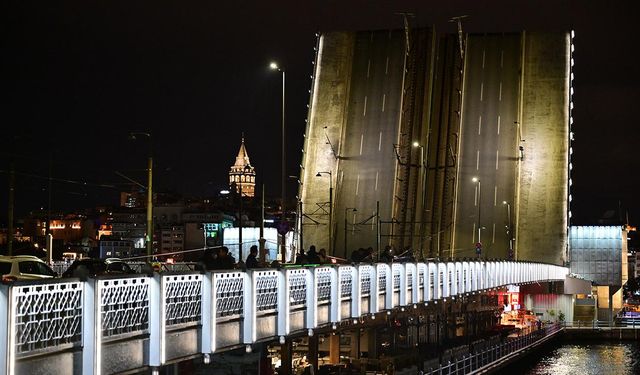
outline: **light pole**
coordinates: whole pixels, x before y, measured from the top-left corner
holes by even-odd
[[[333,195],[332,171],[327,171],[325,172],[317,172],[316,177],[321,177],[323,173],[324,174],[328,174],[329,176],[330,181],[329,194],[329,213],[328,211],[329,217],[328,223],[329,225],[329,242],[328,249],[330,253],[331,253],[333,249],[332,234],[332,217]]]
[[[138,136],[144,136],[148,138],[149,145],[148,166],[147,171],[148,171],[147,194],[147,230],[146,239],[147,261],[151,263],[153,252],[153,230],[154,232],[153,223],[153,158],[152,137],[151,132],[130,132],[128,137],[132,140],[136,140]]]
[[[474,177],[473,176],[472,181],[477,184],[477,190],[476,203],[478,210],[477,224],[478,236],[478,243],[481,244],[481,182],[479,178],[478,177]]]
[[[348,227],[348,223],[347,219],[348,211],[351,210],[354,212],[358,212],[356,208],[345,208],[344,225],[344,238],[345,258],[348,256],[347,251],[347,239]]]
[[[282,73],[282,137],[281,160],[281,221],[284,225],[286,219],[285,210],[286,193],[285,180],[285,160],[286,156],[285,149],[285,70],[279,66],[276,62],[271,62],[269,66],[271,70],[276,70]],[[282,235],[281,250],[281,260],[283,264],[286,260],[286,235]]]
[[[297,249],[303,249],[303,209],[303,205],[302,201],[298,195],[296,195],[296,202],[297,200],[296,207],[297,211],[296,216],[296,224],[298,239],[298,244]],[[302,184],[298,176],[288,176],[289,178],[297,181],[298,187],[298,191],[300,191],[300,187]]]
[[[419,205],[416,205],[416,210],[422,207],[420,210],[420,221],[418,235],[418,246],[420,246],[422,259],[424,259],[424,245],[423,241],[424,235],[424,220],[425,222],[424,213],[425,215],[424,209],[426,189],[426,175],[425,171],[426,171],[424,159],[424,147],[418,142],[414,140],[413,145],[414,148],[419,147],[420,149],[420,165],[419,163],[420,170],[419,183],[419,187],[418,192],[422,191],[421,201],[420,201]],[[413,243],[413,238],[411,238],[411,242]]]
[[[508,218],[507,232],[509,243],[508,255],[511,257],[511,253],[513,250],[513,237],[512,232],[511,211],[511,206],[509,202],[503,200],[503,204],[506,205],[507,209],[507,220]]]

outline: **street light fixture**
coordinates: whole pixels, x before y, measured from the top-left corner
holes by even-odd
[[[328,174],[329,176],[330,181],[329,194],[329,213],[328,211],[329,217],[329,244],[328,246],[330,254],[333,248],[332,235],[332,217],[333,195],[333,191],[332,172],[330,171],[322,172],[318,171],[320,172],[317,172],[316,177],[321,177],[323,173],[324,174]]]
[[[270,69],[278,71],[282,73],[282,122],[282,137],[281,160],[281,221],[284,225],[286,219],[285,210],[286,193],[285,180],[285,156],[286,158],[285,149],[285,70],[279,66],[276,62],[271,62],[269,65]],[[286,260],[286,236],[283,234],[281,245],[281,260],[284,264]]]
[[[481,244],[481,182],[479,178],[478,177],[474,177],[473,176],[472,181],[477,184],[476,204],[478,208],[477,226],[478,234],[478,239],[477,243]]]
[[[348,211],[351,210],[354,212],[358,212],[356,208],[345,208],[344,225],[344,237],[345,259],[347,256],[347,239],[348,227],[348,223],[347,219]]]
[[[422,207],[422,213],[420,217],[419,231],[418,240],[418,244],[421,250],[421,255],[424,259],[424,248],[423,239],[425,230],[424,223],[424,206],[426,190],[426,170],[424,156],[424,147],[417,141],[413,141],[413,148],[420,148],[420,153],[419,166],[420,170],[419,183],[419,190],[417,191],[422,191],[422,195],[420,203]],[[411,238],[411,242],[413,243],[413,238]]]
[[[511,210],[511,205],[508,201],[503,201],[503,205],[506,205],[507,209],[507,220],[508,218],[507,232],[509,243],[508,255],[511,258],[513,250],[513,236],[512,231]]]
[[[150,132],[129,132],[129,140],[137,140],[137,136],[143,136],[148,138],[149,146],[148,164],[147,201],[147,222],[146,239],[147,261],[151,263],[153,252],[153,187],[153,159],[152,136]]]

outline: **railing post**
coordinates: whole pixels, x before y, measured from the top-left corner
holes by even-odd
[[[389,310],[394,307],[393,303],[394,289],[394,280],[392,264],[391,266],[387,265],[385,268],[386,275],[385,296],[385,309]]]
[[[13,359],[10,355],[10,340],[9,333],[10,327],[9,318],[10,312],[13,307],[11,304],[10,293],[10,285],[0,284],[0,359],[0,371],[10,375],[10,363]]]
[[[203,278],[201,294],[202,295],[201,328],[200,336],[201,344],[201,352],[206,355],[209,355],[213,350],[213,343],[212,326],[213,322],[212,313],[212,274],[206,271]]]
[[[317,275],[316,275],[318,268],[314,268],[312,269],[306,269],[305,277],[306,289],[306,320],[305,324],[307,329],[315,329],[317,325],[317,314],[318,304],[317,287],[318,289],[317,280]]]
[[[362,313],[361,302],[362,304],[361,293],[361,283],[360,268],[353,265],[351,269],[352,281],[351,309],[351,318],[359,317]],[[346,317],[342,317],[343,319]]]
[[[155,272],[149,283],[149,344],[148,348],[149,352],[149,366],[153,368],[161,366],[164,362],[165,332],[165,308],[162,277]]]
[[[243,273],[243,342],[246,344],[253,344],[256,340],[256,320],[257,316],[256,305],[256,283],[254,271],[248,270]]]
[[[278,271],[278,300],[277,304],[278,308],[277,317],[278,317],[277,332],[278,336],[287,336],[289,333],[289,291],[288,278],[286,269],[282,269]]]
[[[379,311],[378,297],[379,293],[378,286],[378,269],[376,265],[371,267],[370,289],[369,308],[369,312],[373,314],[378,313]]]
[[[99,281],[95,279],[89,279],[83,283],[84,290],[82,294],[82,310],[83,308],[82,323],[83,327],[82,332],[82,343],[83,347],[82,354],[82,373],[85,375],[99,375],[101,372],[101,360],[100,356],[101,336],[101,319],[100,314],[101,310]]]
[[[340,321],[341,297],[341,282],[339,278],[339,270],[338,266],[333,266],[335,267],[331,267],[331,271],[330,275],[331,279],[330,315],[330,319],[331,323]]]

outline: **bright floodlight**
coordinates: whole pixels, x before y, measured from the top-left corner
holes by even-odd
[[[504,203],[505,205],[509,203],[507,201],[503,201],[503,205]]]
[[[477,177],[473,177],[472,180],[474,182],[478,182],[479,180],[479,178]]]
[[[413,144],[414,147],[418,147],[421,145],[416,141],[414,141]]]
[[[275,62],[271,62],[269,66],[270,68],[270,69],[274,70],[278,70],[279,68],[277,63]]]

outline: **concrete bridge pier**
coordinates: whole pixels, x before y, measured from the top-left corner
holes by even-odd
[[[350,358],[357,360],[361,359],[360,358],[361,348],[361,331],[360,329],[356,329],[356,330],[349,332],[350,338]]]
[[[329,336],[329,360],[330,364],[339,364],[340,360],[340,335],[336,333],[335,333]]]
[[[308,338],[308,360],[309,364],[313,367],[315,374],[318,370],[318,365],[319,359],[318,355],[319,349],[319,336],[314,334]]]
[[[293,369],[292,365],[293,353],[292,349],[293,347],[292,343],[292,339],[286,337],[284,341],[280,348],[281,364],[280,368],[278,372],[279,375],[293,375]]]
[[[368,358],[377,358],[378,356],[378,332],[376,328],[369,328],[366,332],[367,348],[367,352]]]

